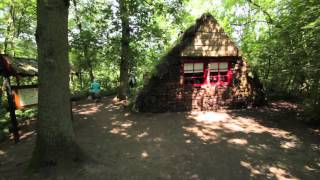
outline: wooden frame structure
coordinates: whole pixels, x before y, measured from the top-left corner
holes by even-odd
[[[36,60],[35,59],[23,58],[13,58],[8,55],[2,54],[0,54],[0,76],[4,77],[4,85],[7,93],[8,103],[11,121],[12,127],[12,132],[14,137],[14,141],[17,143],[19,140],[19,133],[18,124],[15,112],[16,109],[19,108],[28,107],[19,105],[19,100],[18,89],[25,88],[32,88],[36,87],[36,85],[26,86],[20,86],[20,78],[23,77],[33,77],[38,75],[38,65]],[[14,77],[16,79],[17,85],[18,86],[12,86],[10,77]]]

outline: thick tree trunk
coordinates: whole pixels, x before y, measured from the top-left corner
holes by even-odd
[[[265,78],[263,79],[268,80],[270,72],[271,64],[271,59],[269,56],[268,60],[267,73],[266,71]]]
[[[79,81],[81,89],[83,89],[83,83],[82,72],[80,69],[79,74],[79,78],[78,76],[79,80]]]
[[[10,37],[9,39],[11,30],[11,26],[10,22],[7,22],[8,26],[7,26],[5,38],[4,43],[4,54],[10,54],[9,49]]]
[[[1,84],[0,91],[0,106],[2,106],[2,101],[4,86],[3,81],[3,77],[0,77],[0,86]]]
[[[38,48],[39,70],[39,102],[38,107],[39,111],[37,125],[37,137],[31,165],[35,167],[41,167],[49,165],[62,165],[81,159],[81,151],[75,140],[75,136],[71,119],[70,103],[69,80],[70,66],[68,60],[68,40],[67,36],[68,14],[69,0],[37,0],[37,28],[36,37]]]
[[[127,95],[128,87],[128,72],[130,47],[129,46],[130,35],[129,18],[128,8],[126,0],[119,0],[120,8],[120,15],[122,27],[122,31],[121,48],[121,52],[120,71],[120,83],[118,95],[119,99],[122,100],[126,99]]]
[[[95,78],[93,73],[93,69],[91,65],[91,64],[90,62],[89,69],[89,74],[91,82],[93,82]]]
[[[5,37],[4,44],[4,54],[9,54],[8,51],[8,41],[7,37]]]

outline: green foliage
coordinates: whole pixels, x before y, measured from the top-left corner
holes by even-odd
[[[8,134],[9,132],[9,125],[8,127],[9,122],[6,114],[6,110],[3,108],[1,108],[0,111],[0,142],[3,141]]]
[[[35,12],[36,5],[35,0],[4,0],[6,1],[1,1],[0,6],[0,52],[16,56],[31,57],[36,57],[36,45],[34,39],[35,30],[36,24],[36,15],[35,17],[36,11]]]
[[[268,92],[273,91],[284,93],[289,97],[299,97],[305,101],[307,114],[315,114],[320,117],[318,109],[320,88],[320,52],[320,0],[219,0],[215,1],[201,0],[125,0],[128,4],[130,24],[130,56],[129,69],[136,75],[138,83],[137,90],[144,82],[144,76],[150,76],[153,68],[178,39],[179,35],[186,29],[203,13],[208,12],[212,13],[226,32],[242,50],[244,56],[250,64],[252,69],[257,72]],[[71,88],[72,94],[86,94],[93,75],[101,84],[103,89],[107,94],[115,92],[119,85],[119,68],[121,44],[121,25],[118,0],[71,0],[69,16],[69,40],[70,46],[69,57],[71,64]],[[2,0],[0,4],[0,51],[13,55],[27,57],[36,57],[35,29],[36,25],[36,0]],[[22,84],[35,83],[34,79],[22,79]]]
[[[0,107],[0,142],[5,139],[5,137],[9,135],[11,127],[10,116],[10,115],[4,105],[1,109]],[[37,109],[38,108],[28,108],[26,109],[18,110],[14,111],[16,112],[16,117],[18,121],[19,122],[23,122],[23,121],[28,119],[35,118],[36,117],[38,112]]]
[[[16,114],[18,121],[24,121],[22,120],[33,118],[37,116],[38,110],[37,108],[25,108],[27,109],[17,110],[16,109]]]
[[[320,117],[318,109],[320,88],[319,84],[320,66],[319,60],[320,36],[320,22],[319,17],[320,13],[320,2],[313,0],[289,0],[275,1],[271,0],[267,1],[251,1],[247,0],[245,4],[240,4],[235,1],[227,1],[226,5],[228,10],[224,15],[237,14],[241,15],[230,18],[235,30],[240,29],[240,32],[233,31],[247,59],[254,70],[258,71],[266,88],[274,92],[285,92],[288,96],[301,98],[305,101],[306,107],[306,114],[310,114],[310,119],[317,120],[312,117]]]
[[[119,73],[121,33],[121,24],[119,12],[119,6],[117,1],[103,1],[95,0],[85,1],[79,0],[76,4],[72,3],[69,25],[71,38],[70,43],[71,46],[70,57],[72,69],[75,73],[72,79],[71,87],[73,91],[86,91],[90,83],[90,73],[94,74],[105,90],[113,92],[119,86]],[[160,0],[154,1],[132,0],[128,0],[129,15],[130,21],[130,53],[129,70],[134,72],[138,81],[142,81],[143,76],[151,71],[153,67],[157,63],[161,56],[168,48],[174,36],[180,32],[180,26],[184,21],[184,19],[190,17],[185,13],[183,5],[184,1],[173,0],[167,1]]]

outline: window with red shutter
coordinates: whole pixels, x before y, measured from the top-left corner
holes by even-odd
[[[184,84],[187,85],[202,86],[200,85],[204,83],[204,63],[184,63]]]
[[[227,62],[213,62],[208,64],[208,68],[210,69],[210,83],[213,85],[229,85],[230,81],[230,70],[229,63]]]

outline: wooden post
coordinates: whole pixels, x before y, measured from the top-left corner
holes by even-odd
[[[18,124],[15,112],[15,105],[13,99],[11,86],[10,82],[10,78],[9,77],[5,77],[5,81],[4,81],[6,89],[8,102],[9,109],[11,121],[12,127],[12,132],[14,137],[14,141],[15,143],[19,142],[19,135]]]

